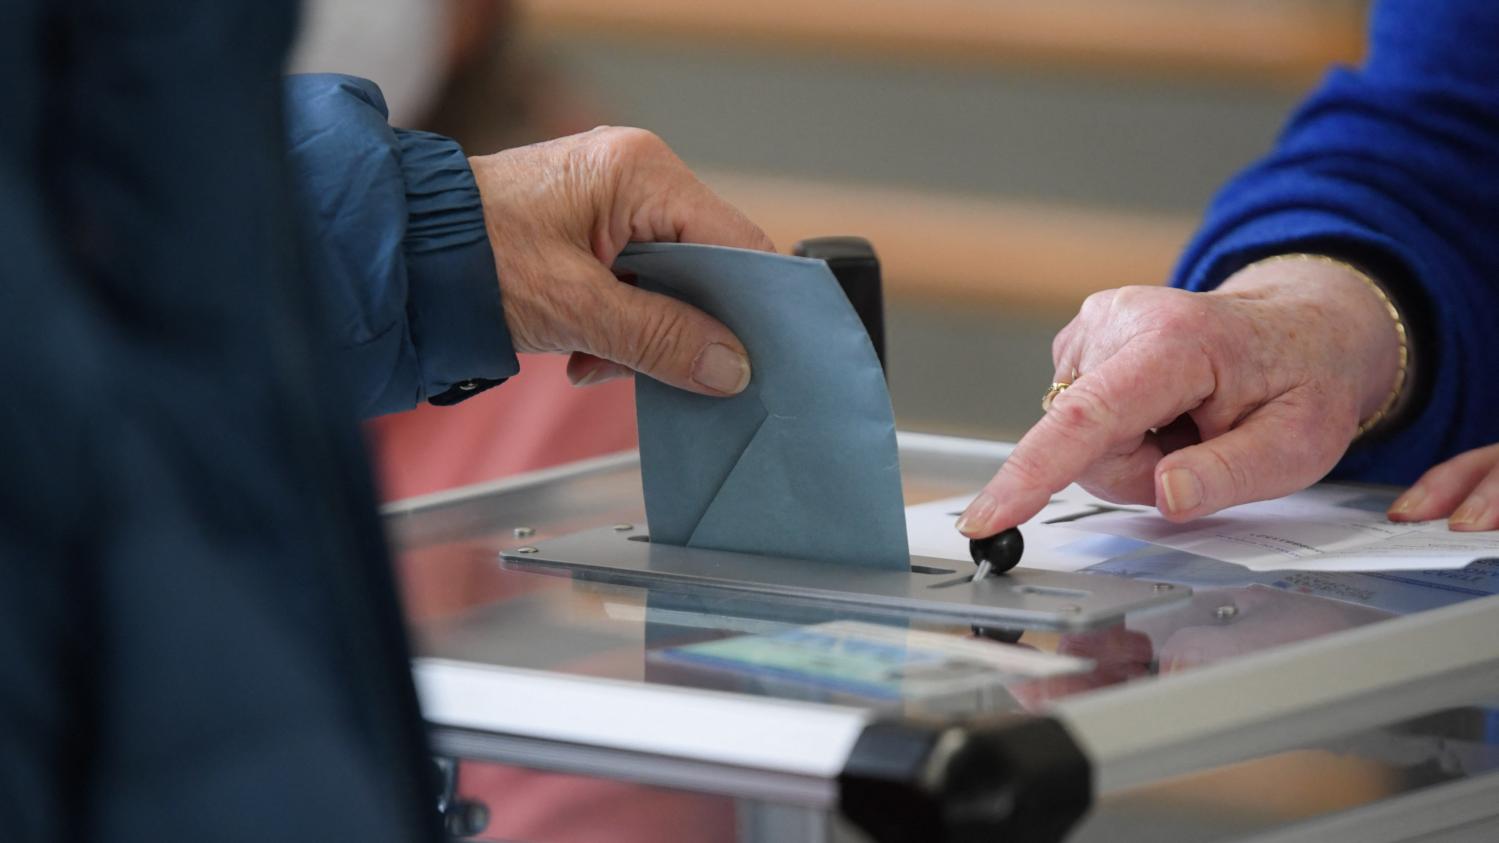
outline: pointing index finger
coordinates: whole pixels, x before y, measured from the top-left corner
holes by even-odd
[[[1018,443],[1007,460],[959,521],[958,530],[971,537],[986,536],[1028,520],[1043,508],[1051,495],[1078,479],[1094,462],[1129,441],[1199,405],[1212,392],[1213,380],[1206,364],[1162,362],[1173,355],[1128,346],[1093,370],[1080,375],[1069,387],[1055,394],[1049,410]]]

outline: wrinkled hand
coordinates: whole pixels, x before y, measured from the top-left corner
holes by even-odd
[[[1156,505],[1166,518],[1182,522],[1232,505],[1289,494],[1321,479],[1345,452],[1361,420],[1376,412],[1392,390],[1398,366],[1398,337],[1378,295],[1348,269],[1320,261],[1289,260],[1246,267],[1210,294],[1152,287],[1127,287],[1093,295],[1054,342],[1055,381],[1077,380],[1056,397],[1049,412],[1022,438],[1003,467],[958,521],[961,532],[985,537],[1035,516],[1053,494],[1075,480],[1093,494],[1112,501]]]
[[[1391,506],[1388,515],[1394,521],[1420,521],[1448,518],[1450,529],[1462,531],[1482,531],[1499,529],[1499,443],[1466,452],[1429,470]]]
[[[638,371],[677,387],[709,395],[738,394],[749,383],[750,367],[743,345],[726,326],[691,306],[620,282],[608,269],[629,241],[680,241],[773,251],[764,233],[700,182],[658,137],[642,130],[602,127],[582,134],[469,159],[481,194],[498,273],[506,320],[516,351],[570,353],[569,378],[579,386]]]

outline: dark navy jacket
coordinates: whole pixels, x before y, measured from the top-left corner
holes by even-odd
[[[1428,398],[1408,427],[1382,440],[1356,444],[1336,469],[1335,477],[1408,484],[1433,464],[1468,449],[1499,441],[1499,48],[1499,4],[1489,0],[1383,0],[1373,8],[1371,51],[1362,68],[1335,70],[1293,116],[1270,155],[1235,179],[1219,194],[1178,268],[1173,283],[1193,289],[1209,289],[1249,262],[1278,252],[1313,251],[1354,259],[1396,286],[1397,299],[1418,317],[1414,339]]]
[[[0,838],[11,841],[438,841],[433,792],[402,623],[354,417],[448,394],[469,378],[497,381],[514,371],[470,174],[450,142],[385,129],[372,91],[342,79],[291,82],[291,156],[281,65],[297,15],[289,0],[4,0],[0,8],[0,292],[0,449]]]
[[[290,177],[307,236],[308,273],[331,316],[328,335],[363,416],[408,409],[423,400],[452,404],[517,373],[518,365],[501,311],[500,295],[479,196],[466,156],[454,141],[437,135],[388,127],[383,99],[372,82],[345,76],[309,75],[288,78],[286,106]]]

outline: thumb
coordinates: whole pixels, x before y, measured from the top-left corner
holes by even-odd
[[[1157,463],[1155,474],[1156,506],[1171,521],[1187,521],[1235,505],[1278,497],[1304,489],[1321,479],[1332,469],[1348,441],[1337,442],[1336,431],[1317,418],[1303,418],[1295,408],[1272,404],[1261,408],[1230,431],[1196,445],[1172,452]]]
[[[610,275],[607,282],[598,286],[601,300],[588,318],[600,320],[593,330],[585,332],[581,350],[628,367],[674,387],[709,396],[726,396],[740,393],[750,382],[751,372],[748,355],[742,343],[725,325],[694,307],[676,299],[619,282]]]

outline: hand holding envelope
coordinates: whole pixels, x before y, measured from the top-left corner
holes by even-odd
[[[626,249],[615,263],[615,272],[634,275],[640,288],[678,298],[722,321],[741,339],[750,354],[752,378],[746,390],[730,398],[711,398],[679,390],[643,376],[637,377],[637,401],[645,501],[652,542],[901,570],[910,567],[894,422],[883,372],[864,327],[824,262],[729,248],[681,244],[638,244]]]

